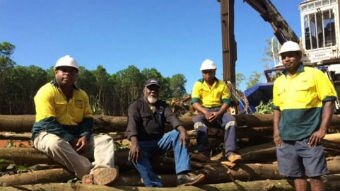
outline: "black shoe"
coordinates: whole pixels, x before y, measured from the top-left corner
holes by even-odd
[[[181,174],[177,175],[177,185],[180,186],[189,186],[196,185],[200,183],[204,180],[205,180],[206,176],[205,174],[201,173],[196,174],[192,173],[184,173],[186,174]]]

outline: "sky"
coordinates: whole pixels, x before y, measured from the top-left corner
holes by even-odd
[[[216,0],[74,0],[0,0],[0,42],[7,41],[16,46],[12,59],[19,65],[27,66],[34,65],[47,69],[54,65],[58,58],[67,54],[73,56],[79,64],[89,70],[95,70],[99,64],[103,66],[110,75],[133,65],[142,70],[146,68],[156,68],[165,78],[177,74],[182,74],[187,78],[186,89],[190,94],[194,82],[202,77],[199,68],[204,59],[212,59],[217,65],[216,77],[223,79],[222,54],[222,40],[220,17],[220,3]],[[264,68],[263,59],[267,40],[274,37],[272,27],[262,19],[258,13],[242,0],[235,0],[235,36],[237,47],[236,73],[241,73],[248,77],[253,71],[262,72]],[[300,0],[272,0],[273,3],[297,35],[301,36],[300,27],[299,6]]]

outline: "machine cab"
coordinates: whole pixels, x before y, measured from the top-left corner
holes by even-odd
[[[304,0],[300,5],[302,40],[301,38],[302,45],[305,50],[305,54],[304,63],[314,65],[326,65],[340,63],[340,48],[339,44],[340,39],[339,34],[339,0]],[[340,74],[340,66],[338,71]]]
[[[302,37],[301,42],[305,51],[303,60],[304,64],[309,65],[317,66],[322,68],[328,76],[332,82],[339,97],[340,96],[340,47],[339,14],[340,0],[305,0],[300,5],[301,23]],[[340,102],[338,97],[338,99],[335,104],[336,109],[336,113],[340,113]]]

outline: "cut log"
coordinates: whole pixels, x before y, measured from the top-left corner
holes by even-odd
[[[151,191],[165,191],[169,190],[186,191],[201,191],[205,190],[236,191],[261,191],[265,190],[278,191],[294,191],[295,189],[291,181],[282,179],[280,180],[264,180],[244,182],[240,181],[236,181],[231,183],[211,184],[204,185],[198,186],[191,186],[169,187],[157,188],[129,186],[117,186],[113,187],[93,185],[74,184],[60,183],[41,184],[29,185],[25,185],[13,187],[2,187],[1,190],[4,191],[17,191],[18,189],[23,190],[38,190],[61,191],[59,190],[68,191],[90,191],[94,190],[107,191],[128,190]],[[340,190],[340,175],[338,174],[326,176],[326,190]]]
[[[275,146],[273,142],[269,142],[264,144],[246,147],[238,151],[242,156],[242,160],[244,163],[248,163],[259,162],[259,163],[264,162],[272,162],[276,160],[276,150]]]
[[[42,183],[55,182],[65,182],[74,177],[69,172],[62,168],[56,168],[58,169],[53,169],[34,171],[20,174],[10,175],[5,175],[0,177],[0,185],[5,186],[17,185],[32,184]]]
[[[325,149],[333,152],[340,153],[340,144],[338,143],[326,140],[322,140],[321,142],[322,144],[325,148]]]
[[[332,134],[325,134],[327,135],[323,138],[326,140],[337,143],[339,144],[340,142],[340,133],[334,133]]]
[[[6,186],[7,185],[35,184],[38,182],[44,183],[45,182],[64,182],[69,179],[74,178],[66,170],[59,168],[57,169],[43,170],[20,174],[12,175],[8,175],[0,177],[0,185]],[[252,169],[247,169],[248,171],[252,171],[254,172],[248,172],[246,173],[254,176],[247,179],[239,179],[235,176],[235,173],[231,172],[228,174],[219,174],[221,173],[208,174],[208,179],[202,183],[207,184],[212,184],[230,182],[232,181],[238,185],[237,183],[242,183],[238,180],[248,181],[249,185],[258,186],[260,185],[255,184],[262,181],[254,181],[254,180],[262,180],[269,181],[267,178],[261,179],[258,176],[265,177],[262,175],[260,175],[258,170],[254,171],[251,166],[260,166],[257,164],[250,165],[246,166]],[[119,178],[115,185],[118,189],[119,187],[116,186],[143,186],[140,177],[136,172],[134,173],[128,172],[130,173],[122,173]],[[172,174],[168,174],[164,175],[161,175],[162,183],[163,181],[164,186],[176,186],[176,175]],[[333,182],[338,182],[337,186],[340,186],[339,179],[340,181],[340,175],[328,175],[326,178],[328,183],[332,182],[332,184],[326,186],[334,186]],[[276,176],[277,181],[281,181],[282,177]],[[209,188],[208,185],[202,185],[201,188]],[[261,172],[267,169],[263,168]],[[272,166],[276,168],[275,164]],[[270,188],[276,188],[274,187],[267,187]],[[211,179],[215,178],[215,181]],[[274,181],[276,180],[269,180]]]
[[[0,115],[0,131],[25,132],[30,132],[35,119],[35,115]],[[95,126],[98,131],[112,132],[117,131],[125,131],[127,123],[127,117],[123,116],[112,116],[98,115],[94,116],[94,120]],[[271,127],[272,125],[273,115],[271,114],[250,115],[246,114],[237,114],[235,116],[237,123],[239,127],[245,126],[250,127]],[[191,116],[184,116],[180,118],[184,125],[188,129],[193,129],[193,124]],[[332,126],[335,126],[335,128],[340,128],[340,115],[333,115],[331,123]]]
[[[24,165],[43,164],[57,164],[53,160],[48,157],[43,153],[33,148],[0,148],[0,158],[5,159],[11,160],[12,161],[16,164]],[[115,160],[116,164],[122,168],[131,169],[132,167],[128,160],[128,150],[121,150],[117,152],[115,152]]]
[[[0,139],[7,139],[22,140],[30,140],[32,135],[30,132],[21,133],[9,132],[0,132]]]
[[[264,162],[272,162],[276,160],[276,148],[273,142],[252,146],[249,146],[241,149],[238,151],[242,156],[242,161],[246,163],[250,163],[259,162],[259,163]],[[322,144],[325,150],[332,156],[336,154],[340,154],[340,144],[325,140],[322,140]]]

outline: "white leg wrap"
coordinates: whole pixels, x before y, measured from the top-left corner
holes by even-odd
[[[232,121],[228,122],[225,126],[225,130],[226,130],[230,127],[235,125],[236,124],[235,121]]]
[[[194,122],[194,127],[195,131],[200,130],[198,129],[207,130],[207,127],[204,123],[200,122],[196,122],[195,124]]]

